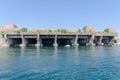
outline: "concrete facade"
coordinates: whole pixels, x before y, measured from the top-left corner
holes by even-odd
[[[107,34],[103,34],[99,35],[95,34],[77,33],[71,33],[73,34],[65,33],[67,34],[63,33],[58,33],[60,34],[52,33],[43,33],[37,34],[24,33],[20,34],[2,34],[2,37],[1,37],[3,40],[2,45],[5,46],[38,46],[36,47],[47,45],[55,46],[64,45],[76,46],[83,45],[93,46],[94,45],[114,45],[115,41],[115,36],[110,34],[109,35]]]
[[[17,32],[17,33],[14,31],[20,31],[20,28],[16,28],[18,27],[15,25],[8,24],[3,26],[2,25],[0,32],[1,36],[0,34],[0,44],[3,46],[36,46],[38,47],[46,45],[58,46],[61,45],[73,46],[86,45],[90,46],[95,45],[114,45],[115,41],[115,37],[118,35],[115,33],[113,33],[109,32],[111,33],[103,32],[105,33],[99,32],[95,32],[94,27],[90,26],[85,26],[82,31],[78,31],[78,29],[75,30],[75,28],[73,31],[69,29],[68,30],[64,29],[56,29],[58,30],[52,29],[33,29],[33,31],[32,33],[32,29],[27,29],[27,32]],[[37,31],[38,30],[40,31]]]

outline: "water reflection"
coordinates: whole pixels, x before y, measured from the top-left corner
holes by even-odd
[[[64,80],[62,79],[69,80],[74,80],[85,79],[96,80],[100,79],[102,80],[106,79],[113,80],[116,78],[116,80],[118,80],[120,79],[119,74],[120,76],[120,47],[118,46],[101,46],[87,47],[82,46],[80,47],[72,47],[68,48],[62,47],[42,47],[38,48],[34,47],[14,47],[0,48],[0,78],[2,78],[4,80],[8,79],[12,80],[16,80],[26,79],[24,80],[32,79],[37,80],[35,79],[48,80]]]
[[[79,55],[78,46],[76,46],[75,49],[75,53],[74,53],[77,58]]]
[[[58,52],[57,54],[58,48],[59,47],[54,47],[54,56],[58,57],[57,56]]]
[[[36,56],[39,57],[40,55],[40,47],[36,47]]]
[[[25,47],[21,47],[21,55],[24,55],[25,53]]]

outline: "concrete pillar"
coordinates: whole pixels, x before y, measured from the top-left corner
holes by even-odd
[[[26,46],[26,41],[24,37],[24,34],[21,35],[22,40],[22,44],[19,45],[22,47]]]
[[[7,38],[7,34],[4,34],[4,38],[3,41],[2,46],[7,46],[5,47],[9,46],[9,39]]]
[[[78,34],[76,34],[74,41],[73,46],[79,46],[78,41]]]
[[[0,33],[0,47],[2,45],[3,41],[2,35]]]
[[[114,45],[115,36],[114,35],[111,39],[110,37],[109,44],[110,45]]]
[[[94,42],[94,35],[90,35],[92,36],[88,37],[88,44],[85,45],[91,46],[96,45],[92,42]]]
[[[53,47],[54,45],[55,47],[58,46],[57,41],[57,34],[55,34],[54,41]]]
[[[41,45],[40,36],[41,35],[37,34],[37,44],[35,44],[36,47],[40,47]]]
[[[102,41],[103,37],[104,36],[100,36],[100,37],[97,44],[99,45],[103,45]]]
[[[12,45],[13,41],[10,37],[9,41],[9,45]]]
[[[1,35],[0,41],[1,43],[0,42],[1,46],[2,46],[4,42],[4,37],[3,36],[5,35]]]

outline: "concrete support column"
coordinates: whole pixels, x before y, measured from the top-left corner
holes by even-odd
[[[3,36],[5,35],[0,35],[0,45],[2,46],[4,42],[4,37]]]
[[[4,37],[2,46],[9,46],[9,39],[7,38],[7,34],[4,34]]]
[[[109,45],[114,45],[115,36],[113,36],[109,41]]]
[[[103,37],[104,36],[100,36],[100,37],[97,44],[99,45],[103,45],[102,41]]]
[[[57,34],[55,34],[54,42],[53,46],[58,46],[57,41]]]
[[[89,40],[87,45],[89,46],[93,46],[94,45],[93,41],[94,43],[94,35],[90,35],[92,36],[88,37],[88,41]]]
[[[13,42],[11,38],[9,40],[9,45],[12,45]]]
[[[22,44],[19,45],[22,47],[26,46],[26,42],[24,36],[24,34],[21,35],[22,40]]]
[[[74,41],[73,46],[79,46],[78,41],[78,34],[76,34]]]
[[[36,47],[40,47],[41,45],[41,41],[40,36],[41,35],[37,34],[37,44],[35,44]]]

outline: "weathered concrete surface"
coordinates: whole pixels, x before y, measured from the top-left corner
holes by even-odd
[[[114,29],[108,28],[103,31],[105,32],[96,32],[94,27],[92,26],[86,26],[81,30],[78,31],[78,29],[74,30],[64,29],[43,29],[45,30],[39,29],[35,29],[35,32],[32,28],[30,32],[29,29],[25,28],[26,29],[28,29],[24,31],[23,29],[17,28],[17,26],[13,24],[7,24],[5,25],[0,27],[0,45],[6,46],[15,45],[15,46],[18,45],[22,46],[31,45],[31,46],[34,45],[37,47],[39,47],[45,43],[55,46],[59,46],[60,44],[71,45],[78,46],[84,43],[84,44],[89,45],[95,45],[93,44],[101,45],[103,42],[104,40],[104,44],[109,44],[109,45],[113,44],[114,40],[113,36],[114,37],[116,37],[118,34]],[[45,41],[43,40],[46,39]],[[52,38],[52,42],[51,40]]]
[[[4,38],[3,40],[3,44],[1,45],[6,46],[11,46],[13,45],[17,46],[15,45],[26,46],[31,46],[29,45],[33,46],[33,45],[37,47],[40,47],[42,43],[43,45],[47,44],[55,46],[58,46],[62,44],[67,45],[71,45],[78,46],[83,44],[83,42],[83,41],[87,41],[84,44],[85,46],[85,44],[88,45],[92,45],[90,46],[97,44],[97,45],[101,45],[102,43],[102,37],[104,40],[104,44],[106,45],[110,45],[114,44],[115,36],[115,35],[106,34],[99,36],[101,35],[94,34],[90,33],[92,34],[87,33],[71,34],[70,33],[64,34],[60,33],[62,34],[51,33],[53,34],[45,33],[47,34],[42,33],[44,34],[30,34],[24,33],[26,34],[3,34]],[[96,38],[96,40],[98,41],[94,42]],[[1,42],[2,44],[2,41]]]
[[[2,44],[2,35],[0,35],[0,47]]]

